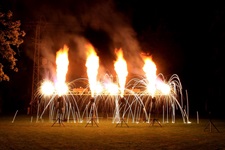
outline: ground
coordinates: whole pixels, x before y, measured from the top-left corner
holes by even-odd
[[[225,122],[222,120],[211,120],[211,122],[207,119],[200,119],[198,124],[195,119],[190,119],[191,124],[186,124],[182,122],[182,120],[177,119],[175,123],[167,123],[159,122],[163,125],[161,127],[156,123],[153,125],[144,122],[136,123],[128,122],[128,128],[125,124],[116,126],[118,124],[112,123],[112,119],[100,119],[98,123],[98,127],[94,124],[87,124],[87,122],[79,123],[71,121],[69,122],[63,122],[64,126],[58,122],[52,126],[55,121],[47,120],[38,120],[34,117],[23,115],[17,115],[16,117],[12,116],[0,116],[0,149],[18,149],[16,150],[24,149],[75,149],[86,149],[84,150],[93,149],[91,150],[100,149],[124,149],[122,150],[131,149],[205,149],[225,149]],[[211,130],[209,129],[211,124]]]

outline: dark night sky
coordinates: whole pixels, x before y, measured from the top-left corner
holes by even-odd
[[[80,66],[83,61],[82,52],[77,50],[82,46],[83,37],[89,40],[96,48],[102,64],[111,73],[114,58],[112,54],[115,48],[122,47],[129,64],[132,69],[132,73],[137,73],[139,68],[136,68],[135,64],[140,64],[139,59],[133,56],[138,55],[141,51],[150,53],[153,57],[158,69],[157,73],[162,73],[168,78],[173,74],[178,74],[183,85],[183,89],[188,91],[191,109],[194,113],[197,109],[203,112],[207,109],[225,114],[223,107],[224,101],[223,92],[224,76],[224,56],[223,51],[225,47],[225,3],[217,1],[218,2],[211,1],[202,3],[198,2],[184,1],[177,3],[173,2],[132,0],[128,1],[110,0],[112,1],[96,0],[93,1],[87,0],[81,2],[74,0],[54,1],[45,1],[39,0],[34,1],[24,0],[2,0],[0,3],[0,11],[4,11],[9,9],[13,11],[15,18],[22,21],[22,28],[27,32],[27,36],[21,48],[20,63],[22,70],[17,74],[28,77],[32,74],[32,65],[26,60],[22,58],[32,58],[32,35],[30,33],[33,29],[32,23],[41,20],[45,23],[42,29],[45,34],[42,38],[44,42],[44,51],[43,55],[54,61],[55,52],[66,43],[71,47],[76,47],[70,51],[70,69],[68,81],[84,74],[76,70],[76,65]],[[13,81],[15,74],[9,83],[0,83],[5,86],[9,86],[16,82],[18,77]],[[22,91],[29,95],[30,90],[24,90]],[[29,99],[29,96],[22,96],[22,98]],[[28,81],[26,89],[31,86]]]

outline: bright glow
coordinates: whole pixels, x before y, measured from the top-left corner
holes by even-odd
[[[66,83],[56,82],[55,85],[56,90],[59,96],[60,96],[67,93],[69,89],[68,88],[67,84]]]
[[[89,81],[89,85],[91,92],[91,96],[94,97],[95,90],[96,90],[95,88],[97,83],[97,79],[99,64],[99,58],[96,53],[92,45],[91,44],[87,44],[86,46],[87,50],[87,59],[86,61],[87,73]]]
[[[44,81],[41,85],[41,89],[40,89],[42,94],[45,95],[49,96],[52,95],[55,89],[53,83],[50,81],[46,81],[48,80]]]
[[[97,95],[101,94],[104,90],[104,89],[101,83],[99,82],[97,82],[95,89],[95,91]]]
[[[105,83],[105,88],[110,95],[113,95],[118,94],[119,90],[119,88],[116,84],[112,83],[107,83],[106,85]]]
[[[146,77],[148,81],[147,89],[150,94],[154,97],[156,89],[155,87],[156,81],[156,71],[157,69],[155,64],[152,60],[151,56],[149,57],[145,56],[145,58],[143,55],[142,59],[143,58],[145,63],[143,69],[144,73],[145,71]]]
[[[56,54],[56,63],[57,67],[56,70],[56,74],[57,80],[55,84],[56,92],[57,90],[58,95],[62,95],[67,93],[68,92],[68,88],[65,82],[66,80],[66,76],[68,69],[69,62],[68,57],[68,53],[69,49],[65,44],[62,50],[61,48]]]
[[[116,48],[115,52],[117,56],[117,59],[115,63],[114,62],[114,67],[118,77],[118,80],[120,88],[120,96],[123,97],[124,95],[124,91],[126,82],[126,78],[128,74],[127,68],[127,64],[124,58],[123,57],[123,53],[122,49],[117,50]]]
[[[161,81],[157,81],[156,83],[156,87],[159,91],[160,89],[160,92],[164,95],[169,95],[170,93],[170,86],[167,84]]]

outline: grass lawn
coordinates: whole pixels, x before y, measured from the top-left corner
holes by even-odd
[[[220,132],[218,132],[212,125],[212,133],[207,125],[210,120],[200,120],[199,125],[194,118],[191,124],[185,124],[180,120],[176,120],[176,123],[162,123],[162,128],[156,123],[152,126],[148,123],[134,123],[128,122],[129,128],[125,124],[117,126],[111,120],[103,119],[99,121],[98,126],[90,124],[86,127],[87,123],[86,122],[82,123],[63,122],[64,126],[57,123],[52,127],[54,122],[50,122],[49,120],[36,122],[37,121],[31,121],[31,116],[20,116],[18,115],[12,123],[13,116],[4,116],[0,117],[0,148],[5,150],[10,149],[20,150],[29,149],[35,150],[52,149],[56,150],[61,149],[65,150],[70,149],[85,150],[110,149],[119,149],[123,150],[127,149],[131,150],[150,149],[213,149],[225,149],[225,120],[212,120],[213,123]]]

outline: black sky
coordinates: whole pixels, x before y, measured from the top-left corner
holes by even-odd
[[[153,57],[158,69],[158,73],[162,73],[168,78],[173,74],[178,74],[183,85],[183,90],[188,90],[191,108],[193,112],[197,110],[204,111],[212,110],[225,115],[225,111],[222,109],[224,102],[223,92],[224,90],[224,66],[225,30],[225,6],[224,2],[220,1],[196,2],[188,1],[173,2],[132,0],[127,1],[113,0],[109,1],[97,0],[85,0],[81,2],[72,0],[57,1],[27,0],[2,0],[0,3],[0,11],[12,10],[16,19],[22,20],[22,26],[28,36],[23,44],[21,57],[25,57],[32,58],[32,38],[30,33],[33,29],[32,23],[42,20],[46,25],[42,27],[44,33],[43,37],[45,45],[43,56],[45,54],[54,61],[55,52],[66,43],[72,47],[80,48],[83,36],[89,40],[96,48],[100,57],[102,65],[108,69],[104,70],[111,72],[114,58],[113,53],[115,48],[122,47],[125,51],[125,53],[134,74],[140,71],[134,66],[140,60],[134,57],[141,51],[150,53]],[[84,60],[80,51],[72,50],[69,55],[73,60],[70,67],[74,69],[77,64],[79,67]],[[69,80],[85,74],[85,73],[74,75],[77,70],[70,71]],[[26,72],[32,73],[32,68],[23,63],[23,67]],[[27,89],[25,93],[30,93]],[[12,78],[10,82],[14,82]]]

